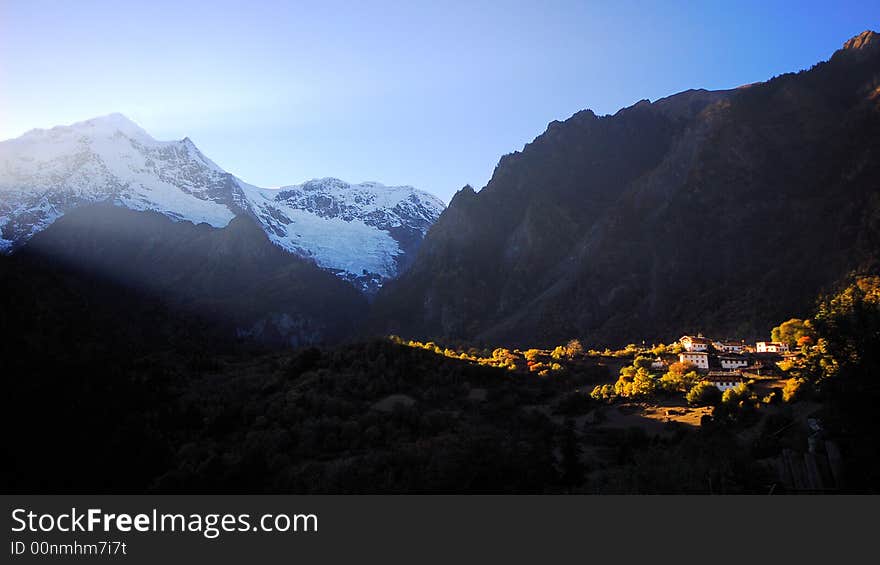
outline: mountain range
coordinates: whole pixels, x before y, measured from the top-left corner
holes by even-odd
[[[118,113],[47,130],[33,130],[16,139],[0,142],[0,250],[8,252],[20,246],[69,211],[85,204],[108,202],[134,211],[153,210],[173,219],[223,228],[236,216],[247,216],[256,222],[274,244],[348,280],[366,292],[374,292],[387,279],[395,276],[410,263],[428,227],[435,221],[445,207],[439,199],[408,186],[391,187],[372,182],[353,185],[331,177],[274,189],[257,188],[231,175],[204,156],[189,138],[178,141],[157,141],[137,125]]]
[[[689,90],[654,102],[643,100],[612,115],[598,116],[586,109],[561,122],[555,122],[521,151],[502,157],[487,186],[478,192],[467,186],[458,192],[427,236],[412,267],[380,293],[372,312],[376,331],[425,338],[450,338],[509,344],[552,344],[576,335],[596,344],[677,338],[683,332],[709,331],[713,336],[764,337],[776,321],[810,312],[817,294],[830,288],[852,271],[877,270],[880,243],[880,35],[867,31],[849,41],[829,59],[806,70],[728,91]]]
[[[880,35],[865,31],[813,68],[726,91],[690,90],[652,102],[645,99],[612,115],[598,116],[587,109],[552,124],[524,149],[501,158],[488,185],[478,191],[464,186],[446,207],[437,199],[411,187],[387,187],[374,182],[352,185],[330,177],[272,190],[249,185],[207,159],[190,140],[160,142],[119,114],[46,130],[35,130],[0,145],[0,247],[17,266],[63,264],[85,277],[101,277],[231,324],[236,335],[293,345],[338,340],[351,335],[386,334],[500,344],[549,345],[577,336],[594,345],[674,338],[686,331],[741,338],[764,337],[778,321],[810,312],[817,294],[830,289],[852,272],[877,271],[880,261]]]

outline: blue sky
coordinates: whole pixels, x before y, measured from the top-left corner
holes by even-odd
[[[254,185],[277,186],[325,176],[418,186],[446,200],[466,182],[480,188],[487,182],[500,156],[520,148],[544,130],[547,123],[588,107],[603,115],[646,98],[653,100],[688,88],[728,88],[808,67],[826,58],[848,38],[865,29],[880,29],[880,6],[874,2],[699,2],[443,1],[280,2],[262,1],[80,1],[0,0],[0,139],[14,137],[33,127],[49,127],[122,111],[159,139],[191,138],[216,163]]]

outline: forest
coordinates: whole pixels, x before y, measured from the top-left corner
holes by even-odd
[[[2,483],[8,491],[383,493],[745,493],[784,492],[770,463],[784,449],[807,450],[808,437],[798,419],[799,402],[816,405],[827,436],[841,446],[846,472],[835,491],[875,492],[879,444],[871,416],[879,394],[875,376],[880,368],[880,277],[860,277],[819,301],[811,321],[816,341],[805,345],[801,362],[787,370],[799,389],[783,398],[762,398],[743,391],[734,399],[707,399],[714,412],[693,428],[670,421],[659,435],[636,428],[603,428],[603,412],[622,400],[590,393],[609,385],[640,361],[634,345],[615,351],[595,351],[575,340],[547,350],[492,347],[483,344],[418,342],[396,337],[363,339],[334,346],[285,349],[227,337],[207,321],[113,284],[84,279],[76,272],[10,257],[0,259],[0,295],[3,299],[0,340],[6,389],[2,406],[8,462],[2,467]]]

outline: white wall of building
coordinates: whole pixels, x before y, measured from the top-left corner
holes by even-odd
[[[779,353],[788,352],[789,349],[787,344],[782,343],[770,342],[756,342],[756,351],[760,353],[762,352],[771,353]]]
[[[708,360],[708,354],[688,351],[679,354],[679,361],[683,362],[687,361],[692,363],[701,369],[709,369]]]

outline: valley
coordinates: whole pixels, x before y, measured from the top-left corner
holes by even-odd
[[[873,415],[880,362],[880,36],[867,30],[811,68],[729,90],[690,90],[600,116],[587,109],[555,122],[520,151],[502,156],[485,188],[462,187],[447,205],[419,188],[321,178],[273,189],[250,185],[209,160],[189,138],[160,142],[120,113],[28,133],[0,143],[0,355],[7,388],[2,408],[12,461],[0,470],[4,486],[14,491],[179,493],[738,493],[875,492],[880,459]]]

